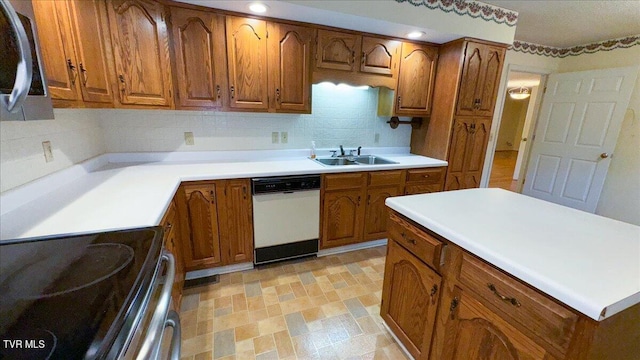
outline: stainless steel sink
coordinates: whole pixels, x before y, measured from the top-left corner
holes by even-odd
[[[397,164],[397,162],[392,161],[373,155],[363,155],[361,156],[332,157],[315,158],[314,160],[325,166],[331,166],[354,165],[374,165],[393,164]]]
[[[341,158],[315,158],[314,160],[324,165],[330,166],[349,165],[360,165],[357,162],[349,160],[350,159],[339,157]]]
[[[354,157],[355,161],[361,164],[370,165],[394,164],[398,163],[390,160],[389,160],[373,155],[361,155],[363,156],[358,156]]]

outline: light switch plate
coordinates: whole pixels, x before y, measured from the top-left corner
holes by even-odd
[[[48,163],[53,161],[54,160],[52,150],[51,142],[49,141],[43,141],[42,144],[43,149],[44,153],[45,161],[46,162]]]
[[[276,144],[279,143],[279,133],[277,132],[272,132],[272,144]]]
[[[288,143],[288,132],[283,132],[279,133],[281,134],[281,143],[285,144]]]
[[[195,144],[193,132],[184,132],[185,145],[193,145]]]

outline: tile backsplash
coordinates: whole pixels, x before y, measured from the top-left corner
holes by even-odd
[[[85,109],[54,109],[55,120],[15,121],[0,121],[0,192],[10,189],[104,153],[106,149],[98,118],[98,111]],[[42,141],[50,141],[52,149],[53,161],[45,162]]]
[[[308,148],[313,139],[318,148],[336,148],[340,145],[351,148],[362,146],[368,147],[409,146],[411,131],[410,126],[401,126],[393,131],[386,122],[389,118],[377,116],[378,88],[360,88],[325,83],[312,86],[312,114],[305,115],[237,112],[176,111],[158,110],[100,110],[100,125],[103,131],[107,152],[184,151],[241,150]],[[272,143],[272,132],[287,132],[288,143]],[[185,132],[193,132],[194,145],[185,145]]]

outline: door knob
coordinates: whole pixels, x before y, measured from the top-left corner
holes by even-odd
[[[609,154],[605,152],[605,153],[600,154],[600,158],[605,159],[609,157]]]
[[[527,138],[525,137],[521,139],[523,140],[521,141],[526,142],[527,140]]]

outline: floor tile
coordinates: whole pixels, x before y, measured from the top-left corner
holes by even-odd
[[[310,359],[402,360],[406,357],[383,326],[379,316],[386,248],[380,247],[318,258],[295,260],[261,267],[257,269],[221,275],[218,283],[185,290],[180,314],[182,326],[182,360]]]
[[[214,333],[214,359],[222,358],[222,357],[235,354],[235,350],[234,329],[229,329]]]

